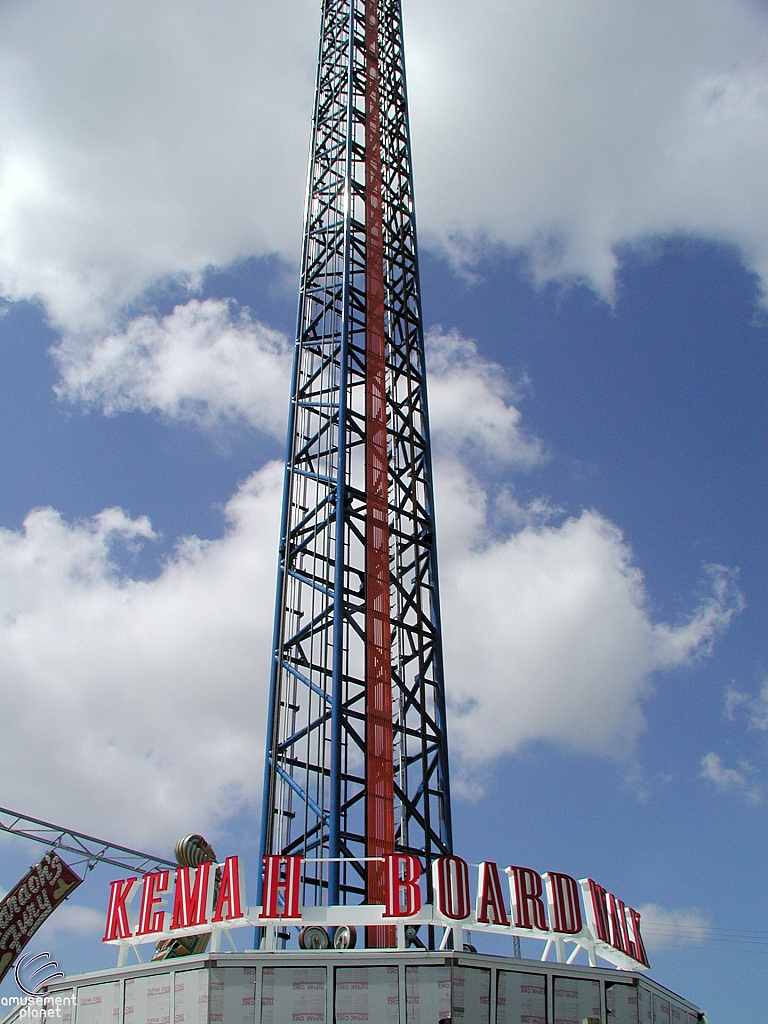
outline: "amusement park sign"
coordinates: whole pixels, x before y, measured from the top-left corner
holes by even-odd
[[[264,928],[264,949],[275,949],[275,929],[291,926],[395,926],[398,948],[406,948],[406,926],[431,925],[444,928],[442,949],[453,935],[454,948],[462,949],[464,930],[538,939],[545,943],[542,960],[553,952],[558,962],[572,962],[581,948],[586,950],[591,964],[597,966],[597,956],[623,970],[647,970],[649,964],[640,929],[640,914],[590,878],[578,880],[561,872],[539,872],[514,864],[505,869],[509,898],[506,902],[499,867],[489,860],[477,865],[477,885],[470,886],[470,865],[459,856],[442,856],[432,864],[433,905],[422,905],[421,865],[416,856],[398,854],[381,858],[386,868],[386,904],[320,907],[301,905],[302,856],[265,856],[262,906],[247,907],[241,858],[229,856],[220,868],[220,883],[215,886],[216,865],[208,861],[195,868],[180,865],[175,871],[161,870],[111,882],[104,942],[121,946],[121,962],[125,962],[129,946],[209,932],[213,933],[213,950],[219,949],[221,932],[248,925]],[[131,914],[133,898],[140,892],[138,914]]]

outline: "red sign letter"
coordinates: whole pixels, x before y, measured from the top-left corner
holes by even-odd
[[[261,918],[300,918],[300,892],[302,856],[282,857],[278,855],[264,855],[264,880]],[[278,906],[278,897],[281,892],[283,896],[283,907]]]
[[[195,871],[194,887],[190,882],[190,868],[182,865],[176,869],[176,879],[174,905],[171,926],[171,930],[207,924],[210,916],[213,892],[210,882],[211,862],[204,862]]]
[[[143,879],[142,897],[137,935],[153,934],[163,931],[165,911],[154,911],[154,907],[162,902],[161,896],[169,891],[169,870],[146,873]]]
[[[479,870],[478,887],[476,905],[476,914],[478,922],[497,924],[509,927],[509,921],[506,913],[501,885],[497,866],[495,862],[481,862]]]
[[[469,872],[467,863],[459,857],[449,855],[437,859],[433,866],[433,887],[436,895],[438,912],[445,918],[452,920],[464,920],[469,916],[471,905],[470,901]]]
[[[242,918],[244,914],[245,901],[244,880],[240,872],[239,857],[232,856],[226,858],[221,880],[216,909],[212,921],[214,923],[224,920],[230,921]],[[225,903],[227,907],[227,913],[225,917],[223,911]]]
[[[591,879],[580,880],[588,924],[596,940],[611,944],[607,903],[606,889]]]
[[[577,884],[575,879],[566,874],[551,872],[547,872],[544,876],[547,887],[551,926],[553,931],[566,934],[578,934],[582,928],[582,918]]]
[[[630,955],[635,957],[641,963],[649,968],[650,966],[640,931],[640,913],[630,907],[625,908],[630,919],[634,941],[629,943],[631,948]]]
[[[617,898],[611,893],[608,894],[609,913],[611,928],[612,939],[611,943],[614,948],[622,952],[629,954],[625,907],[622,901]]]
[[[511,866],[505,870],[510,880],[511,898],[514,909],[514,926],[530,929],[534,927],[543,931],[548,931],[547,926],[544,905],[541,899],[543,890],[541,876],[531,869],[517,866]]]
[[[417,914],[421,907],[421,894],[419,883],[421,872],[421,864],[416,856],[403,854],[386,855],[385,871],[386,881],[386,906],[383,917],[409,917]]]
[[[130,903],[138,885],[137,876],[127,879],[110,882],[110,895],[105,933],[102,941],[106,942],[117,939],[129,938],[131,933],[126,904]]]

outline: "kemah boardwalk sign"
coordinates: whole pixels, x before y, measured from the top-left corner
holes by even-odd
[[[470,865],[457,855],[440,856],[432,866],[433,904],[423,905],[421,862],[413,855],[395,854],[380,858],[384,878],[383,905],[302,906],[301,901],[302,879],[306,863],[302,856],[265,856],[262,904],[250,908],[246,903],[243,867],[238,856],[229,856],[221,866],[221,881],[214,906],[214,864],[207,861],[195,869],[184,865],[111,882],[104,942],[121,946],[119,963],[125,964],[130,947],[200,933],[212,932],[212,950],[220,948],[221,935],[235,928],[254,926],[264,929],[263,949],[275,950],[277,929],[313,926],[322,928],[390,926],[400,950],[411,944],[419,926],[443,928],[442,948],[462,949],[464,930],[540,940],[545,944],[541,959],[571,964],[583,948],[592,966],[597,966],[597,957],[622,970],[646,970],[649,964],[640,929],[640,914],[590,878],[578,880],[559,871],[540,874],[531,868],[512,865],[503,870],[510,900],[506,901],[501,872],[495,862],[485,861],[477,866],[477,884],[470,885]],[[140,894],[137,912],[133,908],[134,897]]]

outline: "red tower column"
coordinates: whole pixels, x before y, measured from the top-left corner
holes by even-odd
[[[394,771],[393,764],[388,487],[387,422],[381,187],[381,142],[378,55],[378,0],[366,0],[365,15],[366,93],[366,516],[366,787],[367,857],[379,857],[394,853]],[[383,864],[368,861],[366,902],[377,905],[385,903],[385,876]],[[395,946],[394,927],[369,928],[368,946]]]

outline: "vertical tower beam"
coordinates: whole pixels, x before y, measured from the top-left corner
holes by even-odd
[[[390,557],[388,491],[387,404],[385,373],[385,333],[381,190],[381,140],[378,53],[378,0],[365,0],[366,121],[366,459],[366,832],[368,864],[366,895],[368,904],[385,903],[385,879],[382,863],[372,859],[395,853],[394,830],[394,772],[392,738],[392,676],[390,610]],[[368,941],[386,945],[392,929],[376,929]]]
[[[262,826],[262,853],[304,854],[304,903],[382,902],[384,881],[373,857],[398,850],[419,855],[427,872],[432,859],[452,849],[443,674],[428,420],[400,0],[324,0],[313,124],[280,547]]]

